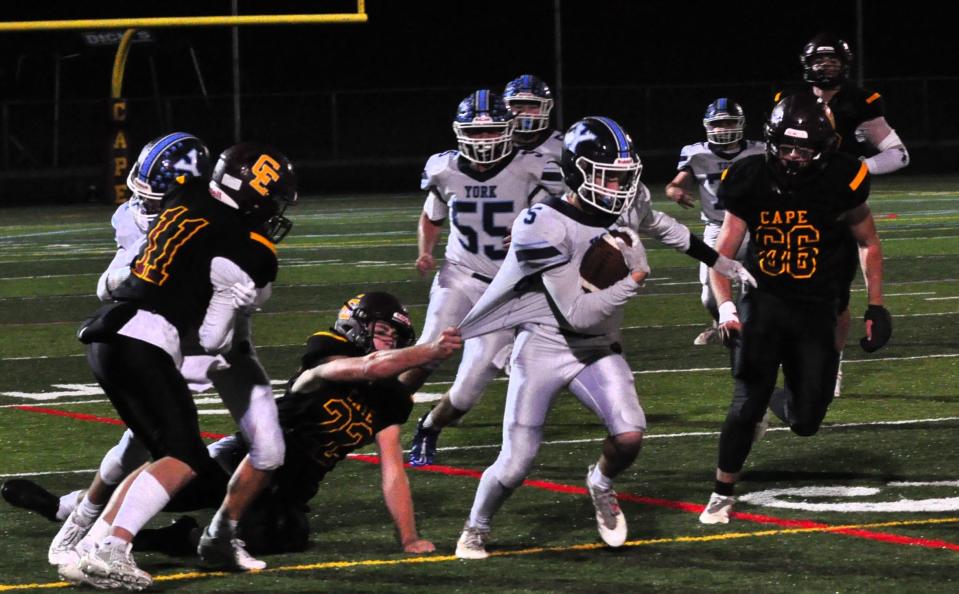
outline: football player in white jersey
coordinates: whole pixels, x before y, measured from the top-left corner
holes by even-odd
[[[484,559],[489,555],[486,549],[492,516],[529,473],[542,439],[545,418],[559,392],[566,387],[604,423],[609,431],[598,462],[589,468],[587,482],[596,510],[597,524],[603,540],[611,546],[621,546],[626,540],[626,523],[612,487],[612,479],[632,464],[639,451],[646,423],[630,371],[617,340],[625,302],[636,294],[649,272],[644,249],[635,232],[629,231],[631,242],[617,239],[631,274],[607,288],[589,293],[582,288],[579,267],[586,250],[629,205],[636,194],[641,165],[631,141],[621,127],[610,119],[589,117],[575,123],[565,135],[562,163],[565,184],[574,190],[562,198],[551,198],[522,212],[513,225],[509,256],[487,291],[463,321],[464,338],[517,327],[503,423],[503,444],[497,460],[483,473],[468,520],[455,548],[457,558]]]
[[[726,276],[751,279],[737,262],[718,255],[673,218],[651,210],[648,191],[638,180],[642,167],[628,134],[614,121],[603,117],[589,117],[574,124],[565,135],[562,168],[566,185],[573,190],[562,199],[551,198],[522,212],[513,225],[513,240],[506,261],[484,295],[460,325],[465,338],[516,327],[517,331],[503,423],[503,444],[497,460],[484,472],[468,519],[456,547],[456,556],[467,559],[485,559],[492,515],[528,474],[542,439],[544,420],[560,390],[567,388],[606,424],[608,432],[599,460],[587,470],[587,486],[594,504],[599,535],[611,547],[623,545],[627,533],[626,522],[611,485],[613,479],[632,464],[640,449],[646,422],[619,340],[624,305],[650,272],[637,228],[692,256],[709,261]],[[587,249],[615,221],[625,225],[616,228],[629,235],[630,241],[616,239],[631,274],[606,289],[588,293],[581,285],[580,264]]]
[[[506,85],[503,95],[504,101],[515,117],[513,141],[515,146],[520,149],[535,151],[556,162],[560,162],[563,145],[563,136],[561,132],[550,127],[550,114],[554,105],[551,90],[542,79],[530,74],[524,74],[512,80]]]
[[[745,117],[741,105],[722,96],[707,106],[703,120],[707,140],[682,147],[678,166],[678,173],[666,187],[666,196],[686,209],[694,207],[693,187],[698,190],[701,213],[701,219],[705,224],[703,236],[706,244],[714,248],[725,212],[718,202],[716,193],[722,172],[734,162],[748,156],[763,153],[764,147],[761,142],[744,139]],[[713,319],[713,323],[696,337],[694,345],[705,345],[717,338],[716,325],[718,310],[709,282],[708,267],[701,263],[699,273],[702,288],[701,301]],[[741,262],[748,242],[744,242],[736,258]]]
[[[422,276],[434,267],[433,250],[438,241],[442,222],[449,216],[451,225],[445,252],[445,262],[434,278],[420,344],[430,342],[445,328],[457,325],[484,292],[506,256],[512,223],[518,213],[532,204],[562,192],[562,174],[557,163],[534,151],[515,151],[512,146],[514,117],[497,93],[479,89],[460,103],[453,126],[460,150],[435,154],[427,160],[421,187],[428,192],[418,229],[419,256],[415,265]],[[506,363],[514,333],[507,331],[488,334],[465,343],[461,362],[453,385],[436,407],[419,419],[409,459],[412,465],[430,465],[440,429],[459,418],[475,404],[488,382],[494,378]]]

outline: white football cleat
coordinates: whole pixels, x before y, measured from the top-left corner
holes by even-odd
[[[455,552],[455,556],[460,559],[480,560],[488,558],[489,554],[486,549],[486,544],[489,538],[490,532],[488,529],[483,529],[469,526],[468,521],[458,539]]]
[[[709,501],[699,517],[700,522],[704,524],[727,524],[730,520],[730,513],[736,501],[735,496],[724,496],[714,492],[711,495]]]
[[[73,550],[93,525],[94,520],[85,521],[74,510],[66,519],[52,541],[48,550],[48,562],[55,566],[76,562],[80,555]]]
[[[618,502],[615,491],[611,489],[605,490],[595,486],[590,482],[589,477],[593,471],[595,465],[591,465],[588,469],[586,483],[596,513],[597,529],[603,541],[610,547],[620,547],[625,543],[627,535],[627,527],[625,517]]]
[[[83,582],[100,589],[113,588],[122,588],[127,590],[136,591],[142,590],[152,585],[152,576],[137,566],[131,552],[132,544],[119,542],[112,545],[99,545],[90,551],[80,559],[78,566],[83,575]]]

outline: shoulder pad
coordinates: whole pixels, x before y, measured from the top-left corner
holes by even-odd
[[[455,170],[455,162],[458,152],[451,150],[432,155],[427,161],[422,172],[421,185],[421,190],[426,190],[433,186],[439,185],[438,177],[451,170]]]
[[[352,357],[361,355],[358,349],[343,336],[331,330],[317,331],[306,340],[306,352],[302,357],[303,367],[312,367],[322,360],[332,356],[347,356]]]

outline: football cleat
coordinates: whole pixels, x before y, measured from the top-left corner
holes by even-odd
[[[418,420],[415,433],[412,442],[408,461],[410,465],[417,467],[420,466],[430,465],[434,463],[437,446],[437,442],[441,431],[437,429],[427,428],[423,426],[429,412],[427,412]]]
[[[266,568],[266,563],[251,556],[245,549],[245,542],[235,537],[215,537],[210,534],[208,526],[203,532],[196,552],[208,567],[223,569],[231,571],[254,571]]]
[[[693,345],[700,346],[711,344],[717,344],[721,342],[715,323],[702,331],[694,340]]]
[[[480,560],[488,558],[489,554],[486,549],[486,544],[489,538],[490,532],[488,529],[483,529],[469,526],[468,521],[464,526],[463,531],[458,539],[455,552],[455,556],[460,559]]]
[[[151,576],[137,566],[131,552],[132,544],[120,542],[112,545],[99,545],[80,558],[78,566],[83,576],[83,582],[100,589],[119,588],[134,591],[142,590],[152,585],[153,581]]]
[[[736,501],[735,496],[724,496],[714,492],[711,495],[709,501],[703,510],[699,517],[699,521],[704,524],[727,524],[730,520],[730,514]]]
[[[39,514],[54,522],[58,521],[56,515],[59,508],[59,498],[37,484],[27,479],[11,479],[4,482],[0,490],[0,496],[10,504]]]
[[[594,506],[598,532],[605,543],[611,547],[620,547],[626,542],[627,528],[625,517],[618,502],[615,491],[611,489],[602,489],[592,484],[589,479],[595,465],[590,465],[587,473],[586,484]]]
[[[53,566],[69,563],[77,558],[78,554],[75,550],[78,544],[91,528],[95,520],[87,520],[80,517],[75,509],[64,522],[52,541],[48,550],[48,562]]]

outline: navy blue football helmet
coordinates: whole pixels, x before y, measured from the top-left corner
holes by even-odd
[[[790,95],[775,105],[765,126],[766,153],[767,161],[780,181],[788,183],[798,182],[808,178],[809,174],[823,168],[838,145],[838,138],[831,110],[821,99],[809,92]]]
[[[371,353],[375,347],[373,341],[374,325],[376,321],[382,321],[391,325],[397,333],[395,348],[402,348],[412,345],[415,341],[415,333],[408,311],[396,297],[386,292],[361,293],[345,302],[338,314],[333,329],[365,353]]]
[[[549,128],[550,113],[554,104],[551,91],[547,84],[541,79],[532,74],[524,74],[511,81],[506,85],[503,95],[504,102],[515,115],[515,133],[534,133]],[[527,113],[524,106],[539,107],[534,113]]]
[[[725,97],[715,100],[708,105],[704,114],[703,123],[706,133],[708,142],[717,145],[727,145],[739,142],[744,136],[745,117],[742,107],[737,103]]]
[[[617,216],[630,206],[636,194],[642,169],[642,164],[630,137],[618,123],[607,117],[588,117],[574,123],[565,134],[561,163],[565,184],[576,193],[587,208],[596,210],[605,215]]]
[[[848,78],[853,59],[853,55],[847,42],[834,35],[821,33],[812,38],[804,47],[799,57],[803,70],[803,76],[804,80],[820,88],[829,89],[835,88]],[[824,64],[822,60],[827,57],[836,59],[840,62],[838,68]]]
[[[513,115],[498,94],[486,89],[481,89],[468,96],[460,102],[453,124],[453,129],[457,138],[459,150],[463,157],[477,164],[490,165],[508,157],[512,151]]]
[[[132,193],[131,204],[134,208],[134,217],[138,226],[144,232],[161,209],[161,201],[165,193],[175,186],[183,183],[188,177],[209,177],[211,170],[211,165],[209,151],[205,144],[194,135],[183,132],[176,132],[156,138],[143,147],[136,162],[131,169],[126,183]]]
[[[297,178],[291,161],[282,153],[270,146],[254,142],[246,142],[232,146],[221,153],[214,169],[210,183],[211,194],[220,201],[238,209],[251,228],[260,230],[274,243],[281,241],[292,227],[292,222],[283,215],[286,209],[297,201]]]

